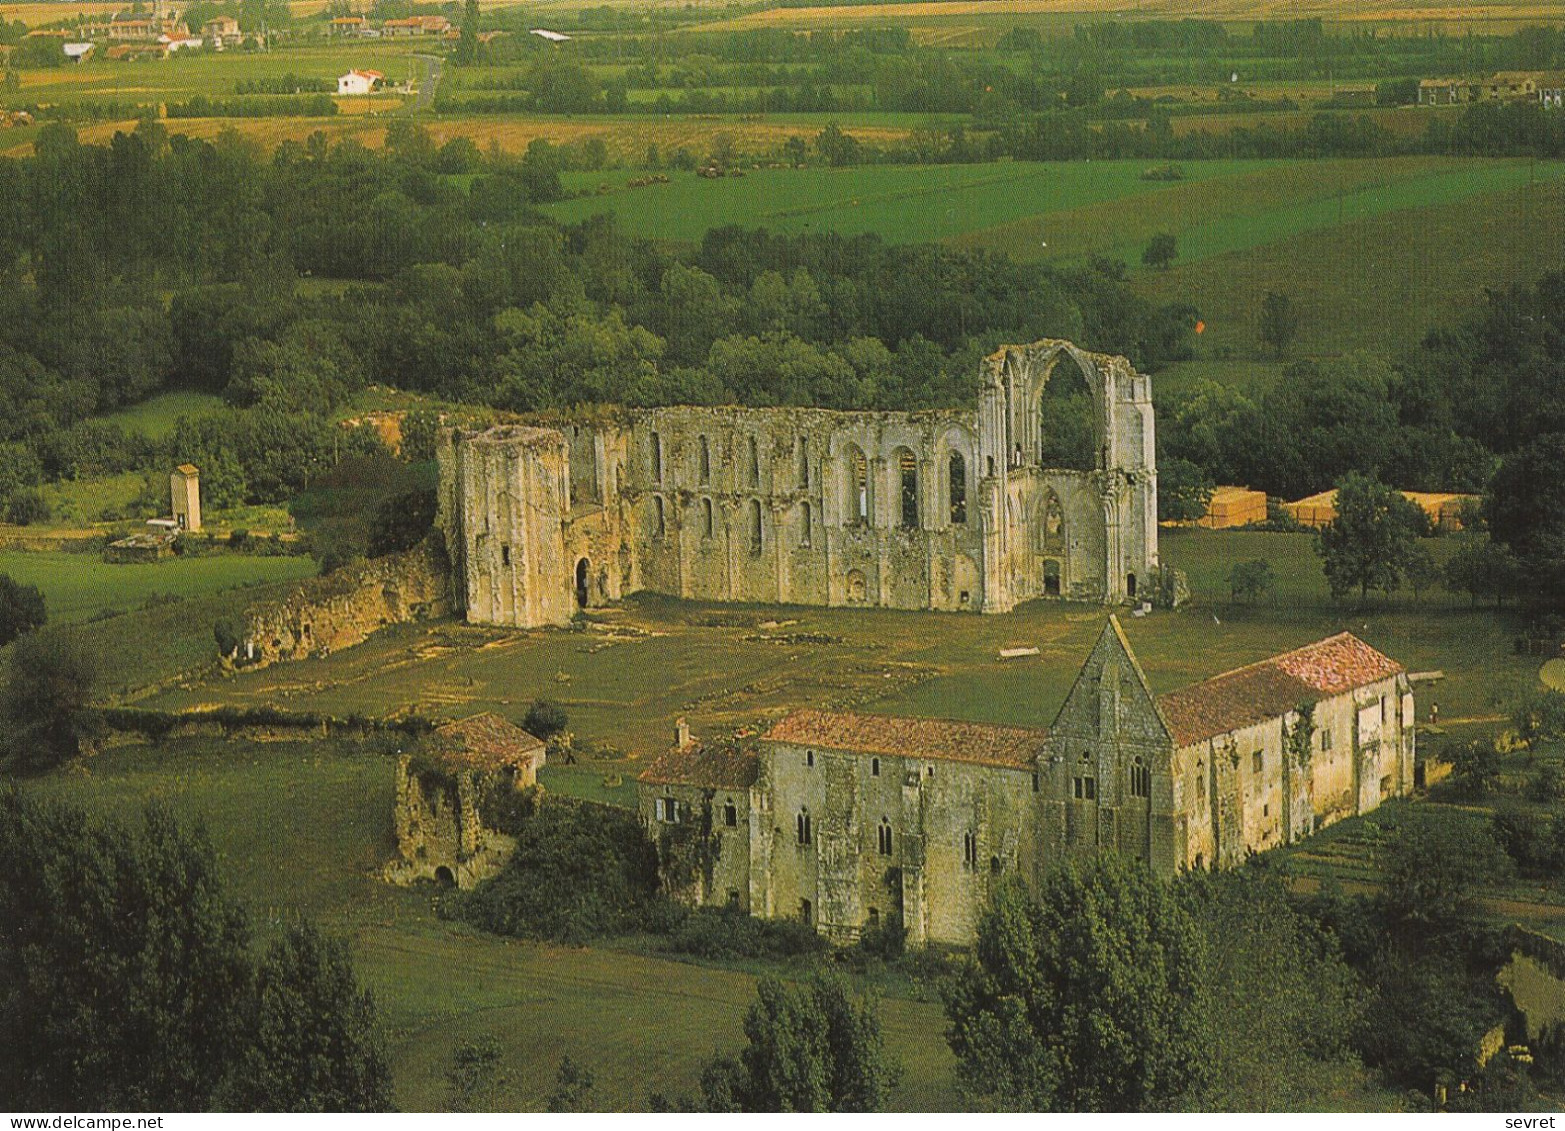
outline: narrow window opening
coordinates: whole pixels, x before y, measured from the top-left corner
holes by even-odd
[[[666,523],[665,504],[662,496],[654,496],[654,530],[655,536],[661,538],[666,534]]]
[[[807,899],[801,899],[800,906],[800,913],[801,921],[806,925],[813,925],[813,910],[811,900]]]
[[[964,834],[963,845],[963,858],[965,866],[972,868],[976,866],[978,855],[977,841],[975,832],[968,831]]]
[[[871,759],[871,776],[877,777],[880,776],[880,761],[878,757]]]
[[[761,505],[759,501],[752,499],[749,504],[750,520],[750,550],[753,555],[760,555],[763,550],[763,534]]]
[[[661,483],[663,476],[663,456],[661,438],[657,432],[652,432],[651,439],[652,476],[654,482]]]
[[[759,450],[758,441],[755,436],[749,436],[748,441],[748,479],[750,487],[758,488],[760,484],[759,471]]]
[[[710,483],[711,469],[710,446],[707,436],[701,435],[698,442],[698,475],[699,483],[703,485]]]
[[[724,824],[728,827],[732,828],[737,826],[737,807],[731,802],[725,805],[723,812],[724,820]]]
[[[888,856],[892,854],[893,846],[893,832],[887,819],[883,817],[877,831],[877,842],[879,853]]]
[[[811,818],[808,810],[804,809],[797,815],[796,822],[797,843],[802,846],[809,846],[812,842],[812,833]]]
[[[916,460],[912,452],[902,448],[899,455],[900,484],[901,490],[900,526],[905,529],[915,529],[919,527],[918,472]]]
[[[1135,573],[1129,573],[1126,579],[1126,588],[1127,596],[1134,598],[1137,593],[1137,579]]]
[[[711,499],[705,497],[702,501],[702,529],[703,537],[707,539],[713,538],[715,529],[715,523],[713,503]]]
[[[509,545],[502,545],[501,549],[502,565],[509,567],[511,564],[511,549]]]
[[[949,461],[949,474],[950,522],[954,524],[965,524],[967,520],[967,492],[965,460],[961,453],[952,451]]]
[[[866,458],[861,450],[852,446],[849,453],[848,465],[849,471],[849,492],[854,522],[860,525],[868,525],[870,513],[868,467]]]
[[[801,516],[800,547],[810,548],[812,544],[812,532],[813,520],[811,504],[806,501],[801,504]]]
[[[807,767],[813,767],[815,763],[815,755],[812,750],[806,752],[806,763]]]
[[[807,440],[801,436],[798,441],[798,456],[799,460],[798,473],[799,488],[808,488],[810,484],[810,471]]]

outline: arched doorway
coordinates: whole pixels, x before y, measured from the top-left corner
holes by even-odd
[[[443,887],[452,887],[456,886],[455,876],[449,866],[441,865],[435,871],[435,879],[438,884]]]
[[[577,562],[575,573],[575,594],[578,607],[584,609],[588,607],[590,562],[584,557]]]
[[[1059,597],[1062,591],[1061,580],[1061,570],[1060,563],[1056,560],[1051,559],[1045,561],[1043,567],[1044,592],[1046,596]]]

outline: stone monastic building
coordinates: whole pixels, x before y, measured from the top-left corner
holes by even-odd
[[[504,426],[441,436],[439,525],[453,564],[454,597],[470,622],[526,627],[567,623],[576,612],[642,590],[701,600],[1001,612],[1037,596],[1114,603],[1150,596],[1158,566],[1155,440],[1150,382],[1121,357],[1088,353],[1063,340],[1002,349],[984,360],[976,407],[926,412],[838,412],[807,408],[678,407],[621,412],[607,422],[549,427]],[[1092,465],[1073,469],[1049,466],[1045,390],[1061,365],[1077,368],[1090,396]]]
[[[1143,860],[1157,872],[1233,866],[1252,853],[1296,841],[1341,818],[1367,812],[1413,788],[1414,702],[1404,667],[1347,633],[1155,697],[1116,619],[1110,617],[1051,726],[1045,729],[798,709],[748,743],[701,743],[686,731],[638,778],[639,812],[660,851],[666,882],[689,903],[730,905],[762,917],[799,917],[841,941],[895,917],[913,942],[968,943],[998,878],[1018,872],[1035,881],[1064,858],[1113,851]]]

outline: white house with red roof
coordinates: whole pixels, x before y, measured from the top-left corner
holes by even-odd
[[[358,96],[371,94],[384,80],[384,75],[378,71],[354,69],[337,79],[337,92],[339,96]]]
[[[729,905],[763,917],[799,918],[839,941],[897,921],[911,942],[970,943],[995,883],[1014,873],[1036,882],[1063,859],[1110,851],[1141,860],[1159,873],[1236,865],[1255,852],[1298,841],[1336,820],[1370,811],[1413,788],[1414,700],[1404,666],[1346,632],[1160,696],[1154,694],[1117,619],[1110,616],[1061,708],[1047,728],[796,709],[755,740],[703,744],[682,727],[676,743],[638,778],[641,817],[655,840],[669,888],[691,903]]]

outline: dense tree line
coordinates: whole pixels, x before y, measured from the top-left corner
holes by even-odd
[[[212,849],[202,830],[182,828],[165,809],[151,808],[138,827],[88,819],[85,813],[6,789],[0,792],[0,1064],[0,1093],[20,1109],[55,1110],[389,1111],[390,1077],[369,994],[359,987],[345,947],[308,924],[296,926],[258,958],[252,954],[248,918],[224,891]]]

